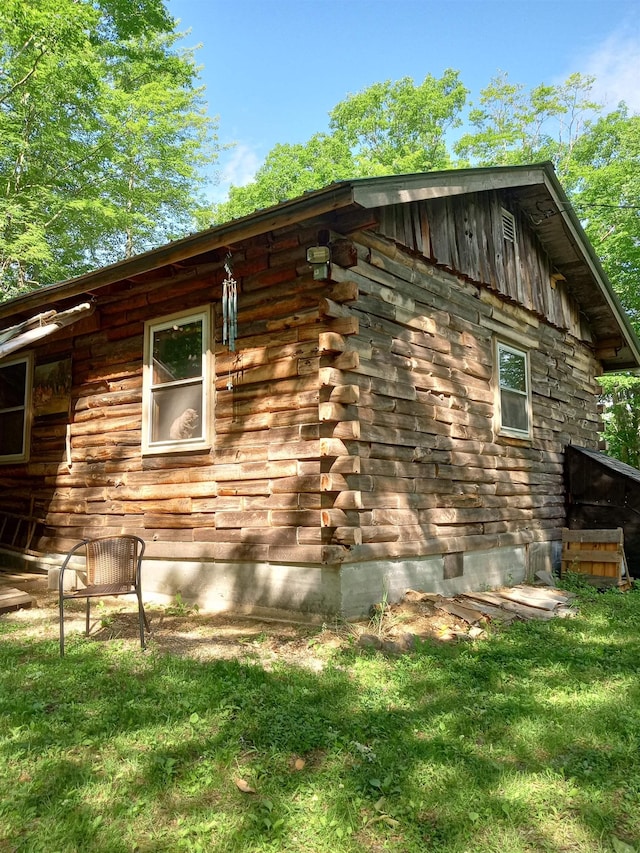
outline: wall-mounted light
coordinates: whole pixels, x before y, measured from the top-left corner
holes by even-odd
[[[314,280],[324,280],[329,278],[329,271],[331,256],[330,248],[326,245],[320,245],[307,248],[306,256],[307,262],[313,267],[313,276]]]

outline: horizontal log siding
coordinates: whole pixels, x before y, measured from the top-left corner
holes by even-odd
[[[358,264],[341,274],[358,285],[360,296],[352,311],[359,319],[360,335],[347,341],[358,354],[360,359],[339,380],[359,389],[357,452],[360,458],[360,488],[351,501],[359,517],[362,545],[352,546],[347,560],[404,557],[479,549],[558,539],[564,522],[563,448],[570,442],[596,447],[600,423],[596,404],[598,363],[581,342],[470,282],[450,274],[403,251],[397,244],[369,232],[358,235]],[[534,433],[532,442],[504,439],[494,433],[493,329],[536,343],[531,352]]]
[[[38,364],[73,354],[73,381],[70,429],[72,466],[66,466],[66,417],[36,418],[29,464],[0,467],[0,510],[39,520],[32,550],[61,552],[83,536],[125,532],[137,533],[147,541],[150,555],[168,558],[327,563],[467,550],[558,538],[564,522],[562,452],[568,441],[596,447],[598,425],[595,378],[598,368],[587,347],[560,329],[559,315],[543,323],[543,303],[524,311],[515,306],[496,251],[487,251],[493,234],[483,200],[480,195],[464,211],[456,198],[446,205],[440,230],[433,202],[407,206],[399,217],[390,209],[380,227],[390,239],[370,230],[355,231],[349,269],[334,265],[333,282],[314,282],[305,259],[305,249],[316,242],[320,221],[301,231],[293,228],[254,239],[233,253],[234,274],[240,285],[237,352],[229,353],[220,344],[220,317],[215,317],[215,436],[211,452],[141,456],[143,323],[179,311],[221,301],[222,259],[211,256],[121,283],[100,294],[94,316],[34,349]],[[496,327],[532,341],[534,440],[531,445],[499,439],[493,432],[492,339]],[[538,298],[547,259],[528,254],[532,275],[521,279],[524,300]],[[455,276],[443,268],[456,263],[466,267]],[[346,222],[338,217],[331,226],[346,233]]]
[[[237,351],[231,354],[221,344],[219,307],[224,269],[220,259],[201,259],[190,268],[167,270],[116,286],[99,296],[94,322],[72,340],[71,329],[56,337],[54,358],[73,354],[73,382],[70,424],[71,467],[66,466],[66,416],[39,418],[34,423],[30,463],[0,469],[0,512],[37,517],[42,523],[30,546],[36,552],[63,551],[82,537],[126,532],[140,535],[148,542],[148,554],[162,557],[320,562],[334,561],[345,549],[336,543],[355,541],[349,530],[358,518],[348,509],[333,509],[334,489],[344,489],[354,465],[339,461],[349,450],[326,442],[341,431],[340,423],[320,422],[320,365],[330,369],[339,353],[319,349],[319,340],[342,340],[354,322],[320,315],[320,299],[327,294],[327,283],[314,281],[305,258],[306,247],[316,241],[318,224],[308,230],[292,229],[255,239],[233,254],[234,275],[240,286]],[[143,332],[144,322],[213,302],[215,312],[215,435],[211,452],[141,456]],[[35,348],[37,363],[52,360],[51,346]],[[347,426],[352,413],[339,410]]]
[[[527,220],[517,206],[506,203],[497,192],[491,191],[388,207],[380,210],[380,232],[397,243],[423,255],[445,269],[479,284],[485,285],[549,322],[579,338],[584,334],[577,304],[570,296],[565,282],[559,281],[552,287],[551,278],[553,270]],[[518,263],[512,245],[503,239],[502,207],[514,214],[518,241]]]

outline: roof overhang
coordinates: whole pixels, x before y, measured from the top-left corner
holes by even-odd
[[[477,168],[343,181],[275,206],[209,229],[64,282],[44,287],[0,305],[0,320],[22,316],[38,307],[52,306],[81,295],[95,294],[103,287],[197,257],[202,254],[235,245],[245,240],[310,219],[349,209],[359,210],[477,192],[498,191],[511,193],[525,214],[556,268],[566,277],[573,295],[597,336],[598,355],[606,371],[640,368],[640,344],[618,299],[555,174],[551,163],[533,165]]]
[[[551,162],[532,165],[478,168],[414,175],[359,179],[352,182],[354,202],[367,208],[429,200],[492,190],[511,193],[527,217],[530,225],[558,271],[565,275],[569,288],[592,328],[597,332],[596,353],[606,371],[633,370],[640,368],[640,343],[619,300],[612,287],[593,248],[558,179]]]

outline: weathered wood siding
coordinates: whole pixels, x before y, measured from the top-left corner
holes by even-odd
[[[381,233],[393,240],[425,256],[441,267],[490,288],[556,326],[580,338],[588,334],[581,321],[578,307],[564,281],[550,282],[554,270],[546,253],[542,250],[521,210],[509,200],[496,192],[482,192],[380,209]],[[502,208],[514,214],[518,247],[517,256],[513,244],[503,239]]]
[[[563,449],[569,441],[596,447],[599,426],[596,377],[600,368],[589,348],[568,295],[551,287],[549,262],[520,218],[520,276],[505,252],[499,215],[503,201],[492,193],[380,210],[380,224],[358,225],[358,215],[331,217],[255,238],[233,249],[233,270],[240,287],[237,351],[230,354],[220,343],[220,317],[215,319],[215,432],[211,452],[141,455],[143,329],[146,321],[220,301],[224,251],[101,289],[93,318],[34,349],[37,363],[73,355],[73,388],[69,421],[71,465],[66,462],[67,417],[57,416],[35,419],[30,463],[0,468],[0,510],[7,523],[2,543],[42,552],[62,552],[83,536],[123,532],[139,534],[148,542],[148,556],[182,559],[329,564],[379,558],[446,553],[557,539],[564,524]],[[531,351],[534,433],[531,443],[501,438],[494,433],[493,338],[496,333],[522,341]],[[304,253],[328,227],[353,241],[329,283],[313,281]]]
[[[569,441],[596,447],[600,422],[596,404],[598,364],[585,344],[487,291],[406,253],[390,240],[364,232],[359,237],[359,261],[343,275],[357,284],[361,295],[352,311],[359,321],[360,335],[348,339],[348,348],[358,356],[351,370],[323,377],[323,381],[358,388],[359,441],[346,445],[349,452],[359,455],[359,489],[350,500],[359,511],[362,545],[353,548],[349,559],[370,559],[463,551],[558,539],[565,520],[562,451]],[[495,333],[532,345],[533,441],[502,438],[494,432],[493,339]]]
[[[328,556],[319,533],[323,506],[319,411],[319,333],[354,332],[353,321],[320,317],[320,298],[326,295],[326,283],[313,281],[305,257],[306,246],[315,243],[317,229],[290,229],[251,241],[233,255],[234,274],[240,284],[237,353],[230,353],[221,345],[219,316],[215,324],[215,419],[212,451],[148,456],[141,455],[143,323],[208,303],[220,304],[223,260],[202,258],[187,269],[164,270],[164,275],[150,274],[101,292],[92,321],[72,337],[70,331],[35,349],[37,364],[72,354],[73,382],[70,423],[71,467],[66,463],[66,415],[35,419],[29,464],[0,467],[0,511],[7,521],[2,543],[46,553],[64,551],[80,537],[125,532],[140,534],[148,542],[148,555],[182,558],[327,562]],[[23,519],[18,536],[14,536],[14,515]],[[27,518],[39,520],[27,539]]]

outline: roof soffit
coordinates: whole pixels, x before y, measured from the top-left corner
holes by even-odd
[[[509,192],[516,197],[553,262],[559,270],[571,268],[571,277],[576,285],[576,296],[588,317],[610,338],[612,333],[622,336],[626,353],[610,369],[640,366],[640,345],[564,192],[550,163],[525,166],[478,168],[344,181],[265,210],[178,240],[134,257],[59,284],[48,286],[0,305],[0,320],[22,315],[37,308],[82,294],[91,294],[106,286],[237,243],[286,226],[355,206],[366,209],[491,190]]]

